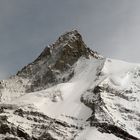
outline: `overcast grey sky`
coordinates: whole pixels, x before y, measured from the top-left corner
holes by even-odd
[[[104,56],[123,60],[133,62],[140,62],[140,0],[0,0],[0,79],[5,78],[11,74],[15,74],[18,70],[36,58],[40,54],[42,50],[45,46],[54,42],[63,32],[68,31],[74,28],[78,29],[83,36],[85,43],[94,50],[99,52]]]

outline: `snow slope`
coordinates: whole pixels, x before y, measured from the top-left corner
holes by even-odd
[[[114,122],[116,126],[120,127],[124,130],[128,132],[130,134],[139,138],[140,138],[140,89],[139,87],[140,83],[140,65],[138,64],[133,64],[121,61],[115,60],[107,59],[105,65],[103,69],[103,73],[108,76],[107,77],[100,85],[102,86],[106,85],[108,86],[108,90],[101,92],[101,97],[103,100],[106,106],[106,112],[110,115]]]
[[[12,104],[28,105],[32,105],[40,111],[52,118],[63,120],[71,124],[75,124],[80,127],[81,126],[86,129],[76,138],[82,140],[89,140],[96,139],[100,140],[105,139],[117,140],[122,139],[117,137],[112,134],[101,133],[99,130],[94,127],[90,127],[86,120],[92,116],[93,110],[87,106],[86,106],[80,101],[81,95],[86,94],[83,96],[87,97],[86,92],[87,90],[94,89],[96,86],[109,87],[107,92],[105,89],[104,91],[100,93],[101,98],[105,105],[101,107],[106,116],[102,117],[99,115],[103,113],[98,111],[94,114],[100,123],[107,122],[116,126],[127,132],[133,136],[140,138],[140,134],[139,130],[140,124],[139,120],[140,110],[139,111],[140,103],[140,97],[139,93],[140,91],[139,86],[140,82],[138,77],[140,69],[140,65],[136,64],[133,64],[121,61],[110,59],[104,59],[98,60],[93,58],[87,59],[81,57],[74,66],[74,76],[69,82],[59,84],[45,90],[40,91],[26,94],[17,99],[13,100]],[[92,99],[92,92],[88,98]],[[97,75],[101,73],[99,77]]]
[[[117,137],[112,134],[102,133],[95,128],[88,127],[75,139],[78,140],[122,140],[122,139]]]
[[[84,105],[80,100],[81,96],[84,92],[90,88],[94,88],[94,87],[99,81],[96,76],[98,72],[99,69],[102,69],[105,60],[104,59],[100,60],[97,60],[93,58],[88,59],[82,58],[75,64],[75,75],[69,82],[56,85],[48,89],[42,91],[26,94],[27,95],[21,97],[14,101],[15,104],[18,103],[32,104],[38,108],[40,110],[51,117],[60,119],[68,121],[65,117],[66,116],[70,116],[75,118],[79,120],[79,122],[85,122],[92,113],[92,110]]]

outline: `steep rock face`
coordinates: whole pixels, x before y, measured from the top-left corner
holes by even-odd
[[[73,30],[73,31],[65,33],[64,35],[60,36],[58,40],[53,44],[48,47],[46,47],[39,57],[32,63],[23,68],[22,70],[17,73],[17,76],[25,78],[29,78],[31,83],[31,87],[29,87],[28,92],[31,90],[32,91],[42,88],[48,87],[49,85],[53,85],[58,83],[65,82],[71,79],[73,75],[72,65],[82,56],[83,57],[89,58],[89,56],[92,56],[96,58],[100,58],[99,57],[96,52],[91,51],[90,49],[86,47],[85,43],[84,43],[80,34],[75,30]],[[64,73],[66,73],[65,75],[64,77]]]

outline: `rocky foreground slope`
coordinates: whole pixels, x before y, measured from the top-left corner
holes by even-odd
[[[2,80],[0,83],[0,139],[3,140],[140,140],[140,64],[133,64],[121,61],[105,58],[101,56],[96,52],[93,51],[85,45],[80,34],[75,30],[62,34],[55,43],[45,48],[38,58],[33,62],[24,67],[24,68],[15,75],[6,80]]]

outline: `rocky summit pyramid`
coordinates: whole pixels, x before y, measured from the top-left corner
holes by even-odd
[[[26,66],[8,79],[0,81],[0,140],[140,140],[140,64],[134,64],[102,57],[101,55],[87,47],[77,30],[72,30],[61,35],[55,43],[46,47],[36,60]]]
[[[17,73],[17,76],[30,79],[31,83],[31,87],[29,87],[29,91],[32,90],[37,90],[37,88],[42,89],[43,87],[45,88],[51,85],[51,86],[58,83],[65,82],[71,79],[73,74],[72,67],[75,62],[81,57],[84,57],[88,59],[90,55],[96,58],[98,58],[98,57],[97,53],[92,51],[88,48],[87,48],[82,39],[81,35],[75,30],[73,30],[73,31],[65,33],[64,35],[60,36],[58,40],[53,44],[49,46],[47,46],[37,59],[32,63],[23,68],[22,70]],[[66,75],[63,74],[66,73]]]

